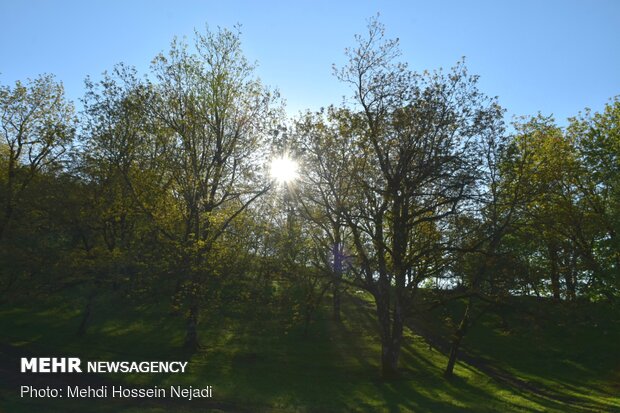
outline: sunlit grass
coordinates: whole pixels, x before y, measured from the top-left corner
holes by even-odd
[[[83,300],[66,297],[37,305],[13,303],[10,308],[0,308],[0,327],[5,334],[3,340],[14,345],[28,343],[23,346],[33,353],[80,355],[85,360],[151,360],[190,359],[190,371],[184,375],[109,375],[108,380],[134,385],[213,385],[216,400],[228,405],[264,411],[292,412],[297,411],[335,412],[344,411],[458,412],[463,411],[488,412],[563,412],[570,408],[567,404],[504,387],[483,373],[466,364],[457,364],[455,380],[447,382],[441,377],[447,358],[436,350],[430,349],[422,338],[407,329],[402,354],[402,378],[394,382],[383,382],[379,376],[379,343],[376,332],[376,320],[371,305],[360,305],[360,299],[346,298],[342,325],[331,322],[328,307],[321,309],[306,338],[301,327],[284,328],[280,319],[257,314],[251,306],[241,306],[221,312],[211,311],[202,324],[201,338],[203,349],[190,357],[182,351],[183,318],[169,315],[169,308],[165,303],[150,307],[147,311],[111,294],[100,297],[93,308],[92,324],[86,337],[76,337]],[[613,390],[613,362],[619,357],[609,354],[607,367],[597,359],[598,352],[609,350],[614,343],[601,343],[598,338],[590,342],[590,351],[568,360],[567,355],[580,349],[594,333],[589,329],[577,332],[572,343],[564,343],[554,329],[539,335],[536,345],[564,351],[564,358],[545,357],[524,344],[530,341],[527,326],[516,318],[510,322],[515,332],[505,335],[490,318],[473,329],[465,341],[468,347],[522,378],[544,384],[567,396],[577,397],[585,403],[597,403],[612,410],[620,406]],[[5,390],[9,411],[41,411],[42,401],[21,402]],[[156,412],[159,406],[144,406],[144,411],[125,403],[105,408],[106,402],[89,411]],[[200,403],[179,405],[174,411],[203,411]],[[76,402],[76,406],[91,409],[92,401]],[[552,313],[550,323],[563,315]],[[616,333],[609,338],[617,340]]]

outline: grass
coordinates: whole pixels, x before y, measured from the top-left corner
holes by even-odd
[[[86,337],[75,336],[84,303],[77,291],[45,300],[21,299],[0,306],[0,344],[16,349],[13,358],[23,354],[77,356],[85,360],[190,360],[188,373],[183,375],[80,375],[85,380],[104,380],[108,383],[141,386],[166,385],[214,386],[214,400],[184,402],[167,399],[151,401],[67,399],[19,399],[17,390],[19,377],[8,370],[0,385],[0,412],[62,411],[121,412],[195,412],[218,411],[285,412],[523,412],[620,411],[620,401],[617,396],[620,386],[620,357],[615,348],[620,339],[619,318],[593,305],[577,324],[571,322],[579,312],[536,301],[519,303],[532,312],[546,315],[534,323],[526,316],[507,314],[509,329],[495,316],[485,317],[472,329],[465,342],[469,352],[476,354],[520,378],[550,387],[567,399],[557,400],[501,384],[477,369],[462,363],[457,364],[455,380],[447,381],[441,376],[447,357],[428,346],[422,338],[407,330],[401,360],[402,376],[398,381],[384,382],[379,377],[379,346],[374,315],[369,305],[360,305],[358,298],[349,297],[343,301],[344,322],[340,325],[331,322],[327,305],[321,309],[307,337],[300,326],[288,325],[270,309],[233,304],[206,314],[201,325],[202,350],[189,356],[182,351],[183,319],[170,315],[167,303],[134,305],[112,294],[100,295],[94,305],[92,322]],[[442,332],[444,318],[433,314],[437,334]],[[1,361],[9,360],[11,356],[3,353]],[[11,361],[15,371],[18,363]]]
[[[469,339],[478,354],[483,355],[497,365],[524,379],[544,385],[566,395],[604,405],[608,409],[620,410],[620,353],[617,348],[620,341],[620,315],[607,305],[586,303],[580,305],[560,304],[537,300],[522,298],[516,304],[526,310],[509,312],[503,316],[507,323],[503,328],[497,328],[498,322],[491,317],[486,319],[481,327],[473,330]]]

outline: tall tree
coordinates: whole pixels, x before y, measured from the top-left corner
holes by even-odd
[[[315,265],[331,279],[332,287],[333,318],[336,322],[341,320],[341,298],[345,273],[349,265],[347,257],[349,253],[350,232],[347,228],[343,215],[344,201],[355,189],[352,167],[359,153],[350,134],[353,130],[348,123],[351,118],[349,111],[331,106],[326,110],[315,114],[307,113],[296,125],[299,143],[304,156],[304,161],[307,166],[301,180],[302,189],[300,199],[304,216],[316,227],[313,238],[316,252]]]
[[[121,196],[121,204],[127,205],[149,219],[171,247],[170,258],[175,260],[177,279],[176,294],[187,315],[186,346],[193,350],[199,346],[197,335],[201,304],[218,269],[212,255],[217,253],[216,245],[231,223],[254,201],[270,188],[258,165],[264,161],[266,138],[277,125],[281,114],[277,93],[269,91],[254,75],[254,67],[242,55],[239,31],[221,29],[215,32],[208,30],[204,33],[195,32],[193,49],[183,41],[174,40],[168,53],[159,55],[153,60],[149,80],[139,80],[133,71],[121,66],[115,70],[115,79],[105,77],[99,91],[90,97],[97,140],[94,146],[104,161],[101,165],[114,165],[110,178],[121,176],[124,182],[119,186],[118,196],[125,191],[131,196],[129,201]],[[115,212],[122,213],[123,207]]]
[[[528,175],[532,151],[526,150],[517,150],[515,142],[505,135],[502,120],[498,118],[496,125],[488,129],[488,133],[480,142],[480,158],[481,165],[478,186],[475,196],[471,197],[471,209],[464,214],[454,217],[452,228],[454,243],[454,257],[453,266],[448,276],[458,283],[455,293],[442,298],[442,300],[461,299],[465,301],[463,313],[452,335],[447,365],[443,375],[447,378],[452,377],[460,346],[468,331],[477,319],[490,309],[501,304],[515,287],[514,273],[510,269],[514,262],[513,252],[506,244],[506,239],[520,229],[524,224],[523,209],[533,195],[528,180],[532,177]]]
[[[588,110],[583,114],[571,120],[567,133],[575,143],[585,171],[580,177],[578,184],[584,208],[589,211],[588,222],[594,223],[594,227],[589,230],[598,230],[598,234],[593,237],[583,237],[577,240],[577,244],[588,269],[592,274],[590,285],[594,296],[601,295],[611,299],[618,296],[620,289],[620,209],[620,98],[616,97],[607,104],[601,113],[593,113]]]
[[[145,108],[154,128],[163,136],[167,154],[165,167],[171,182],[170,189],[182,218],[181,225],[175,237],[182,249],[181,271],[186,277],[183,290],[187,294],[188,312],[186,346],[193,349],[198,346],[197,329],[201,296],[210,274],[210,265],[206,260],[213,246],[233,220],[252,202],[270,188],[257,174],[256,162],[260,161],[266,137],[276,126],[280,112],[276,95],[265,88],[253,75],[253,66],[244,58],[241,48],[239,32],[221,29],[216,32],[195,33],[195,52],[191,53],[183,42],[174,41],[168,55],[158,55],[153,62],[152,69],[156,82],[151,85],[151,94]]]
[[[355,105],[351,109],[355,130],[353,137],[362,159],[351,172],[355,175],[356,194],[348,199],[342,214],[351,233],[360,269],[358,280],[361,287],[369,291],[375,298],[382,348],[381,356],[382,374],[387,379],[397,375],[405,319],[411,310],[416,291],[421,282],[446,268],[445,250],[448,243],[445,230],[449,217],[458,214],[475,185],[478,165],[475,142],[491,128],[502,113],[496,104],[476,89],[477,77],[468,75],[464,65],[460,63],[448,73],[438,72],[421,74],[410,71],[404,63],[397,62],[399,52],[397,40],[385,40],[383,26],[376,20],[371,20],[366,37],[356,36],[357,47],[347,50],[348,64],[336,72],[338,78],[353,88]]]
[[[24,84],[18,81],[14,87],[0,86],[0,133],[2,137],[3,150],[0,158],[2,169],[3,201],[2,213],[0,217],[0,240],[5,236],[11,219],[20,202],[20,198],[38,172],[55,170],[72,144],[75,127],[75,122],[73,105],[65,100],[63,86],[50,75],[43,75]]]

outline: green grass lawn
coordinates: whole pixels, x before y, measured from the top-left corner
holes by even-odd
[[[529,310],[505,314],[506,326],[498,328],[498,319],[487,317],[479,328],[474,328],[468,341],[476,353],[489,359],[496,365],[526,380],[541,384],[565,395],[604,405],[610,410],[620,410],[620,316],[608,306],[601,304],[561,305],[529,299],[521,299],[518,305]]]
[[[196,387],[213,385],[213,400],[178,401],[82,400],[19,399],[15,381],[6,367],[0,389],[0,412],[88,411],[93,412],[193,412],[216,411],[281,412],[541,412],[620,411],[620,357],[616,348],[620,340],[619,318],[608,311],[589,305],[589,315],[575,324],[573,310],[550,310],[550,303],[521,303],[546,316],[533,321],[525,316],[508,315],[508,328],[491,315],[481,320],[464,340],[467,349],[520,378],[552,388],[567,399],[560,400],[535,394],[500,383],[467,364],[457,364],[455,380],[447,381],[441,376],[447,357],[428,346],[423,338],[407,330],[401,362],[403,375],[398,381],[384,382],[379,377],[379,346],[372,307],[359,304],[359,298],[349,297],[344,301],[343,324],[337,325],[329,319],[329,307],[321,308],[306,337],[301,326],[289,325],[268,309],[233,304],[205,314],[201,326],[202,350],[189,356],[181,348],[183,337],[183,318],[171,315],[168,302],[134,306],[115,295],[98,296],[94,306],[91,325],[85,337],[76,336],[83,300],[66,295],[53,299],[21,300],[3,304],[0,308],[1,344],[11,346],[19,352],[44,356],[79,356],[84,360],[190,360],[190,371],[183,375],[149,374],[94,376],[109,383],[142,386],[190,385]],[[441,333],[444,321],[437,316],[437,332]],[[580,400],[575,404],[564,400]]]

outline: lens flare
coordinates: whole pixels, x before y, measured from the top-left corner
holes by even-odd
[[[284,184],[292,182],[298,178],[298,163],[294,160],[290,158],[286,155],[285,155],[280,158],[276,158],[272,160],[271,164],[270,175],[274,179],[279,183]]]

